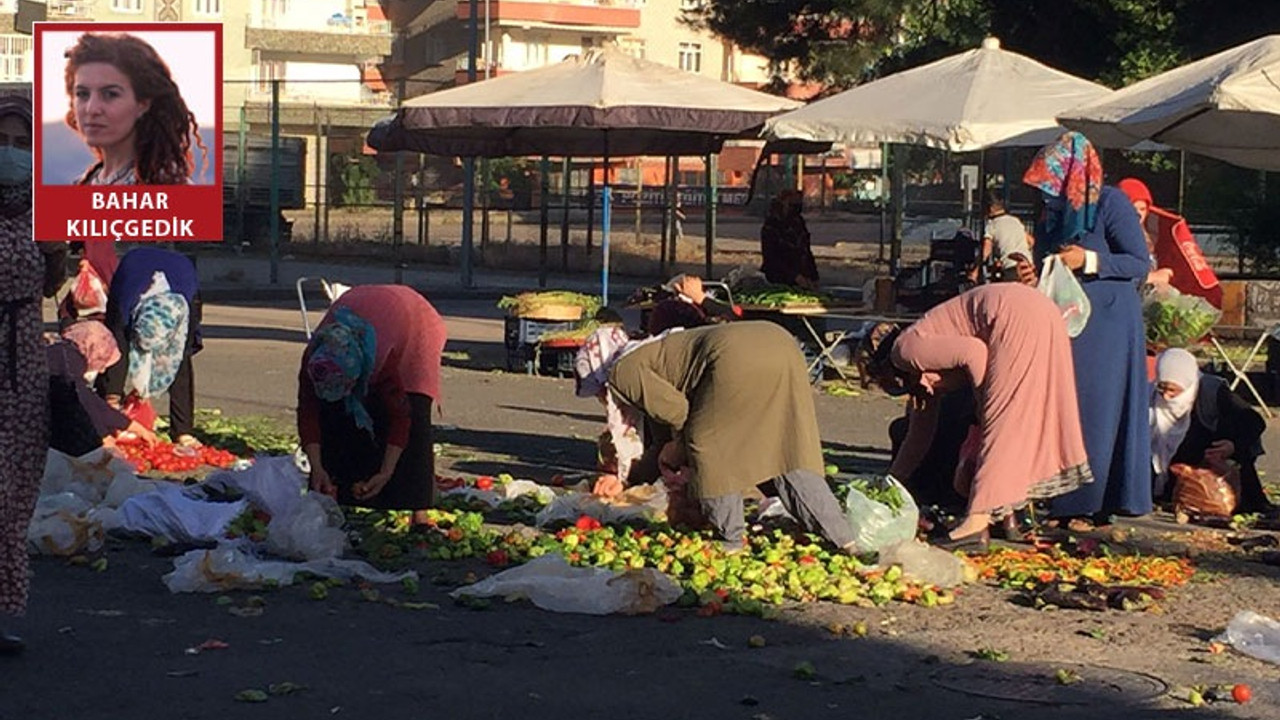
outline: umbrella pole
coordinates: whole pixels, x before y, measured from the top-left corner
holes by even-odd
[[[1178,197],[1178,215],[1184,216],[1184,207],[1186,183],[1186,151],[1179,151],[1179,174]]]
[[[595,217],[595,205],[596,191],[594,171],[595,169],[594,159],[591,159],[588,164],[587,209],[586,249],[586,253],[588,257],[592,254],[593,250],[594,229]]]
[[[673,221],[671,203],[667,202],[669,192],[671,169],[671,157],[667,155],[664,159],[664,171],[663,178],[664,182],[660,204],[662,209],[661,217],[659,265],[659,277],[667,278],[667,258],[669,237],[672,233]]]
[[[880,195],[880,228],[877,261],[881,263],[885,261],[885,245],[887,234],[888,205],[885,201],[886,192],[890,189],[888,177],[889,143],[881,143],[881,160]]]
[[[705,159],[706,172],[705,195],[705,230],[706,234],[705,251],[705,277],[712,280],[713,264],[713,246],[716,233],[717,209],[716,159],[714,154],[709,152]]]
[[[539,258],[539,288],[545,288],[547,283],[548,234],[549,212],[549,160],[548,156],[542,156],[540,163],[540,235]]]
[[[611,208],[611,192],[609,172],[609,158],[608,137],[607,129],[604,133],[604,153],[603,162],[604,172],[602,194],[602,210],[601,214],[602,228],[602,276],[601,280],[602,288],[601,292],[603,304],[607,306],[609,301],[610,240]]]
[[[565,157],[562,161],[562,169],[563,177],[562,181],[563,193],[561,226],[560,231],[562,271],[567,273],[569,269],[569,226],[571,182],[571,158]]]

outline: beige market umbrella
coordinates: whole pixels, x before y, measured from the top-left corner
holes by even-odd
[[[832,141],[851,145],[889,143],[927,146],[959,153],[1000,146],[1038,146],[1053,141],[1063,130],[1054,119],[1061,111],[1106,97],[1112,90],[1054,69],[1019,54],[1001,49],[998,39],[988,37],[979,48],[876,80],[768,120],[763,133],[770,140]]]
[[[1081,131],[1100,146],[1121,147],[1148,140],[1251,168],[1280,171],[1280,35],[1273,34],[1130,85],[1099,101],[1063,113],[1058,118],[1065,126]]]

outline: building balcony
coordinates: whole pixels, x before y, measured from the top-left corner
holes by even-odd
[[[489,0],[488,13],[490,23],[497,26],[513,25],[535,27],[573,29],[589,32],[598,31],[609,32],[635,29],[640,26],[640,11],[637,0]],[[465,22],[470,22],[471,0],[457,0],[456,17]],[[485,16],[485,4],[479,1],[478,16],[482,22]]]
[[[303,14],[289,14],[275,15],[254,13],[250,16],[245,29],[245,48],[283,54],[357,58],[381,58],[391,54],[394,31],[387,20],[355,20],[349,17],[339,16],[323,19]]]
[[[454,81],[457,86],[469,83],[468,75],[469,61],[465,55],[456,60]],[[502,67],[498,62],[488,63],[488,77],[492,78],[501,75],[510,74],[517,70]],[[485,79],[486,60],[482,58],[477,58],[476,67],[476,81],[480,81]]]
[[[46,19],[50,21],[93,21],[93,0],[49,0],[46,4],[45,17],[40,19]]]

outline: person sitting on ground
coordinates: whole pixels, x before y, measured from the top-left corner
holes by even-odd
[[[673,296],[660,301],[655,305],[648,318],[646,329],[650,335],[656,335],[675,327],[690,328],[734,320],[738,317],[732,306],[717,300],[705,292],[702,279],[695,275],[679,274],[663,286],[663,290],[670,292]]]
[[[819,277],[815,259],[812,252],[810,234],[802,216],[803,206],[803,194],[797,190],[788,190],[779,194],[773,201],[761,230],[762,271],[770,283],[813,289],[818,287]]]
[[[417,291],[405,286],[372,285],[352,287],[333,302],[304,351],[298,378],[297,425],[301,444],[310,464],[310,489],[336,498],[340,504],[382,509],[424,511],[434,505],[435,480],[431,420],[432,402],[439,403],[442,352],[446,341],[446,325],[432,305]],[[414,523],[426,523],[425,512],[415,512]]]
[[[634,410],[669,430],[671,438],[660,450],[658,460],[669,485],[682,489],[699,502],[706,519],[717,531],[730,549],[740,549],[745,541],[744,492],[771,481],[786,509],[810,532],[822,535],[838,548],[853,552],[853,534],[840,504],[827,484],[814,403],[804,360],[792,336],[774,323],[748,321],[671,332],[648,340],[625,344],[588,342],[576,362],[577,394]]]
[[[982,265],[993,268],[991,278],[994,282],[1017,281],[1017,270],[1018,256],[1025,260],[1031,260],[1034,241],[1021,220],[1007,212],[1003,198],[993,190],[987,193],[987,218],[982,244]]]
[[[121,354],[112,333],[100,321],[84,320],[71,325],[62,332],[61,338],[46,347],[50,384],[50,399],[53,421],[49,443],[51,448],[73,456],[79,456],[105,446],[112,446],[118,433],[131,433],[150,445],[157,441],[155,434],[108,403],[90,387],[99,374],[120,359]]]
[[[1277,509],[1265,495],[1256,465],[1257,458],[1264,453],[1260,441],[1267,424],[1262,416],[1231,390],[1229,383],[1221,378],[1201,373],[1195,357],[1185,349],[1171,348],[1158,355],[1156,366],[1156,381],[1152,386],[1150,411],[1154,494],[1159,498],[1173,493],[1169,481],[1169,467],[1181,462],[1196,467],[1222,467],[1229,459],[1239,466],[1240,492],[1236,513],[1272,513]]]
[[[1006,516],[1029,500],[1060,495],[1092,481],[1080,425],[1070,343],[1059,307],[1036,289],[1016,283],[983,285],[934,307],[908,329],[880,326],[868,335],[868,373],[889,394],[912,394],[916,407],[901,451],[889,470],[895,478],[911,477],[938,433],[940,396],[966,384],[973,386],[977,401],[977,436],[971,471],[957,473],[956,490],[968,498],[967,513],[954,529],[937,527],[932,542],[947,549],[984,547],[992,518]]]

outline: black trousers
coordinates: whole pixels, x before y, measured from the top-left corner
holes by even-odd
[[[434,503],[435,478],[431,420],[432,399],[425,395],[408,393],[407,400],[411,417],[409,439],[392,476],[379,495],[366,500],[357,500],[352,494],[353,486],[366,480],[380,470],[385,452],[389,417],[385,407],[373,395],[367,399],[366,408],[375,423],[373,434],[358,427],[341,402],[320,403],[321,459],[325,469],[337,487],[339,503],[343,505],[395,510],[417,510],[431,508]]]
[[[194,429],[195,401],[194,372],[192,358],[197,350],[196,339],[202,318],[202,303],[198,294],[193,301],[188,323],[188,331],[182,360],[173,382],[168,391],[170,435],[173,439],[185,434],[192,434]],[[106,370],[99,381],[99,388],[104,394],[122,396],[128,368],[129,343],[127,321],[112,307],[113,312],[108,312],[104,322],[111,331],[121,351],[121,360]]]

